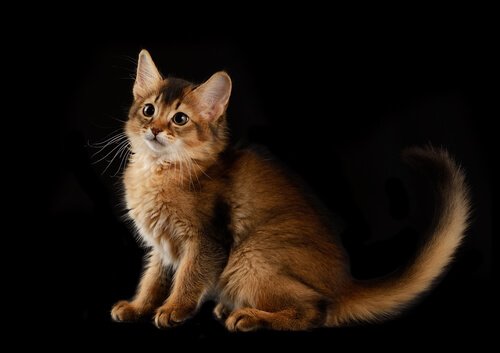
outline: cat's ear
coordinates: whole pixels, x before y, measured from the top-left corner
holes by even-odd
[[[143,49],[139,54],[137,70],[135,82],[133,89],[133,94],[135,99],[143,98],[149,93],[156,88],[163,79],[160,73],[154,63],[148,51]]]
[[[192,92],[196,97],[197,105],[201,115],[208,120],[214,120],[220,117],[226,110],[231,93],[232,85],[231,79],[226,72],[221,71],[212,75],[206,82],[199,86]]]

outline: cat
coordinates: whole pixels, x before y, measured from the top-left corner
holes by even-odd
[[[382,279],[359,281],[351,277],[348,257],[326,215],[295,178],[271,160],[250,149],[235,150],[229,146],[226,112],[233,84],[227,72],[217,72],[200,86],[177,78],[163,78],[147,51],[142,49],[139,56],[136,78],[133,88],[134,99],[125,128],[133,154],[124,173],[124,182],[128,214],[133,221],[142,241],[149,251],[145,261],[145,269],[134,298],[130,301],[120,301],[112,307],[111,316],[116,321],[132,321],[151,317],[158,328],[167,328],[177,325],[192,317],[207,298],[216,298],[215,316],[231,331],[250,331],[262,328],[278,330],[307,330],[320,327],[336,327],[363,321],[375,321],[395,315],[430,288],[450,262],[466,231],[469,211],[469,201],[463,172],[445,150],[430,147],[409,149],[405,154],[406,158],[420,168],[429,172],[435,186],[437,206],[434,223],[424,246],[420,248],[413,262],[401,271]]]

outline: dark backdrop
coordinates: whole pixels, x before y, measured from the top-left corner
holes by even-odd
[[[57,124],[49,130],[55,135],[46,141],[54,150],[44,163],[50,182],[41,190],[47,201],[57,256],[47,259],[51,275],[62,289],[53,292],[56,301],[54,317],[83,342],[96,346],[99,338],[112,344],[147,343],[161,346],[179,342],[203,342],[259,344],[270,340],[281,343],[325,343],[333,349],[339,346],[397,346],[397,339],[416,344],[459,342],[482,343],[486,334],[483,330],[490,306],[491,244],[491,215],[489,153],[486,138],[486,116],[481,109],[477,72],[481,57],[481,47],[467,32],[403,33],[394,30],[387,33],[365,32],[355,38],[346,34],[325,35],[321,38],[275,32],[262,35],[217,35],[199,33],[195,36],[173,36],[160,40],[131,37],[125,40],[78,38],[69,42],[59,41],[54,47],[59,61],[50,77],[59,88],[50,101]],[[432,292],[399,317],[383,323],[338,329],[322,329],[307,333],[281,333],[229,334],[211,317],[210,304],[203,308],[201,314],[184,327],[161,332],[149,324],[117,324],[110,321],[109,313],[112,303],[132,296],[140,274],[143,251],[139,248],[129,225],[123,219],[119,158],[109,164],[112,154],[100,161],[112,148],[92,157],[97,150],[89,146],[120,130],[127,115],[137,53],[146,47],[163,73],[201,82],[218,70],[227,70],[233,80],[234,89],[228,115],[235,144],[262,144],[304,179],[327,206],[339,216],[343,241],[351,256],[353,273],[358,278],[369,278],[389,273],[405,263],[415,251],[432,206],[425,194],[427,189],[400,161],[399,153],[405,147],[430,143],[446,147],[465,169],[470,186],[474,211],[468,236],[449,272]]]

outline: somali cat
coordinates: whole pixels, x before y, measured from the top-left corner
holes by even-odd
[[[112,309],[112,318],[117,321],[131,321],[151,317],[158,328],[167,328],[181,323],[193,316],[205,299],[216,298],[215,316],[223,321],[229,331],[248,331],[264,328],[279,330],[306,330],[318,327],[334,327],[360,321],[378,320],[397,313],[430,287],[450,262],[465,232],[469,209],[464,175],[445,151],[429,148],[414,148],[406,152],[407,159],[431,176],[436,193],[435,217],[426,239],[411,264],[401,271],[382,279],[359,281],[351,277],[348,258],[324,211],[293,177],[275,163],[251,150],[239,150],[229,147],[225,113],[231,93],[231,79],[226,72],[217,72],[205,83],[196,85],[181,79],[162,77],[147,51],[140,52],[133,93],[135,98],[125,129],[133,152],[124,175],[128,211],[144,244],[149,250],[144,271],[135,296],[131,301],[119,301]]]

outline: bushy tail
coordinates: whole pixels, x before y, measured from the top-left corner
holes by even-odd
[[[460,244],[467,226],[469,211],[469,200],[464,174],[454,161],[445,150],[428,148],[415,148],[405,151],[404,156],[406,160],[429,176],[435,186],[436,210],[434,220],[429,232],[427,242],[419,251],[413,262],[404,270],[387,278],[369,281],[353,281],[350,287],[337,305],[328,316],[327,326],[339,326],[358,321],[370,321],[379,320],[398,313],[421,294],[429,289],[451,261],[456,250]]]

